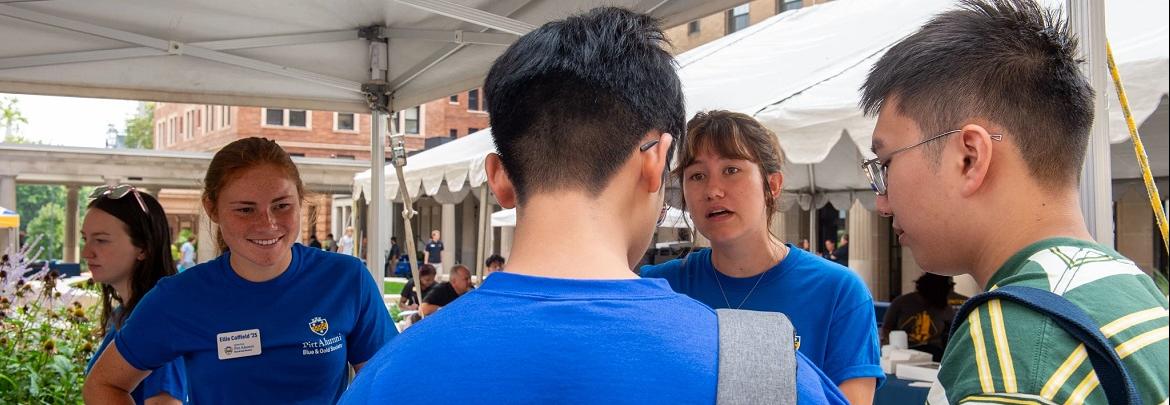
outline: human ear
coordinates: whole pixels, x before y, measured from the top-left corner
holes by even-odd
[[[504,167],[499,155],[495,153],[489,153],[485,161],[485,170],[487,174],[487,179],[488,185],[500,206],[507,209],[514,208],[517,202],[517,194],[513,184]]]

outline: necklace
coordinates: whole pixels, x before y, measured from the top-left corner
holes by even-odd
[[[732,308],[728,298],[719,278],[718,270],[715,270],[714,255],[711,256],[712,266],[712,272],[725,302],[727,308]],[[741,309],[751,295],[761,282],[763,277],[769,272],[766,270],[757,276],[757,280],[753,286],[741,301],[739,305],[733,308],[737,310]],[[780,261],[783,261],[787,257],[787,252],[783,245],[781,245],[782,251]]]
[[[738,306],[733,309],[737,309],[735,310],[741,309],[751,295],[759,284],[765,274],[767,274],[767,271],[760,273],[757,277],[757,281],[745,296]],[[715,278],[719,287],[721,293],[725,301],[727,308],[732,308],[730,304],[725,291],[721,284],[719,277],[716,270],[714,270],[714,266],[712,266],[712,271]]]

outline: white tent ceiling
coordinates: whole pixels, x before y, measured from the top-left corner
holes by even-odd
[[[859,0],[840,0],[816,6],[787,12],[678,56],[689,115],[705,109],[726,109],[754,115],[777,133],[787,159],[784,188],[790,191],[782,201],[782,208],[818,206],[831,201],[837,206],[845,206],[856,197],[864,204],[872,206],[872,193],[858,163],[865,157],[873,157],[868,149],[874,120],[863,116],[858,108],[858,90],[870,67],[893,43],[917,29],[926,19],[951,5],[934,0],[905,0],[878,2]],[[1168,44],[1166,3],[1140,2],[1111,2],[1107,4],[1107,29],[1136,118],[1143,129],[1155,176],[1166,176],[1166,107],[1158,104],[1167,93],[1167,54]],[[442,184],[457,192],[467,186],[477,187],[484,182],[483,155],[494,150],[488,129],[412,157],[406,169],[408,189],[430,195],[443,192]],[[1110,132],[1116,178],[1136,178],[1136,164],[1120,112],[1110,86],[1112,103]],[[369,171],[355,177],[355,192],[369,191]],[[387,174],[386,197],[397,199],[397,179]],[[814,185],[818,196],[800,195],[809,191]]]
[[[0,92],[367,112],[368,108],[360,84],[370,81],[370,46],[359,34],[361,27],[383,27],[389,39],[389,84],[395,93],[394,105],[401,109],[479,86],[492,61],[510,42],[536,25],[602,4],[623,6],[640,11],[650,10],[668,24],[677,24],[733,6],[738,1],[668,0],[300,0],[296,1],[252,0],[227,1],[221,0],[51,0],[43,1],[0,1]]]

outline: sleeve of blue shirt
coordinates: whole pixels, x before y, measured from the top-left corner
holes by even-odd
[[[348,361],[352,364],[360,364],[370,359],[385,343],[398,334],[397,329],[390,318],[378,288],[369,272],[359,265],[358,278],[359,290],[357,307],[358,311],[353,330],[347,337],[348,355]]]
[[[185,365],[182,357],[179,357],[174,360],[155,370],[144,380],[140,383],[139,387],[142,391],[144,400],[165,393],[185,403],[187,398],[187,380],[185,372]]]
[[[828,336],[835,337],[839,342],[829,345],[824,364],[824,372],[837,386],[848,379],[873,377],[877,379],[877,386],[881,386],[886,376],[880,366],[880,356],[873,302],[865,286],[858,280],[853,280],[843,293],[841,313],[835,315]]]
[[[797,350],[796,355],[797,365],[796,386],[798,399],[797,403],[804,404],[834,404],[849,405],[848,401],[833,382],[817,368],[801,353]]]
[[[173,307],[168,301],[168,279],[163,279],[145,295],[115,337],[115,345],[122,356],[130,365],[140,370],[153,370],[180,356],[173,346],[173,340],[168,335],[168,326],[173,324],[167,309]]]

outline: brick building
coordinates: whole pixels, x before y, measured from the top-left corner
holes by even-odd
[[[157,103],[153,116],[154,148],[160,150],[215,152],[230,142],[246,137],[259,136],[275,140],[293,157],[370,160],[371,115],[366,114],[270,108],[167,103]],[[479,88],[399,111],[392,115],[390,130],[393,134],[404,134],[408,151],[417,151],[436,146],[487,127],[488,117]],[[309,195],[302,213],[302,240],[306,242],[311,231],[322,238],[330,232],[339,237],[348,222],[333,215],[346,216],[352,209],[350,199],[342,197],[341,207],[335,206],[332,195]],[[159,197],[171,219],[171,225],[176,233],[183,228],[195,229],[199,213],[198,190],[167,190]]]
[[[669,29],[665,30],[666,35],[674,47],[674,53],[679,54],[729,34],[748,27],[786,10],[790,10],[825,2],[825,0],[753,0],[722,12],[709,15]]]

